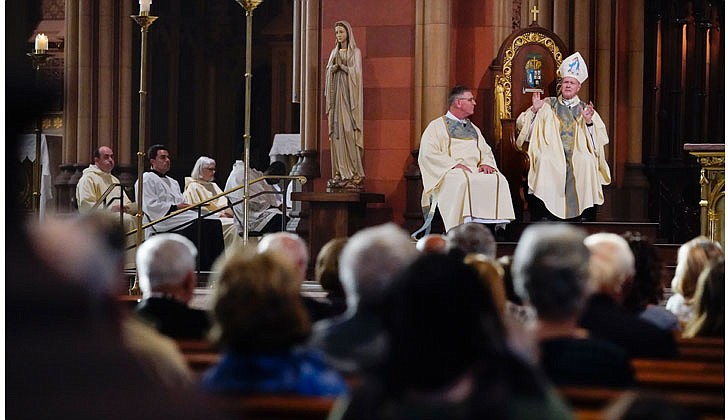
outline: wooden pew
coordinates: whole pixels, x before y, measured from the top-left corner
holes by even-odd
[[[217,352],[201,352],[197,353],[183,353],[184,357],[193,373],[202,374],[206,370],[214,365],[220,361],[221,354]]]
[[[709,375],[718,374],[723,375],[725,368],[725,364],[717,362],[688,361],[682,360],[647,359],[632,359],[631,364],[635,372],[669,372],[689,374],[691,373],[698,374],[705,374]]]
[[[192,339],[176,339],[175,341],[178,347],[183,354],[192,353],[206,353],[217,352],[218,350],[214,344],[209,341],[204,339],[200,340]]]
[[[559,386],[558,390],[562,397],[574,410],[576,417],[580,419],[601,418],[593,416],[602,410],[609,404],[621,396],[627,389],[600,387],[568,386]],[[721,394],[704,393],[697,391],[667,391],[655,393],[664,397],[668,400],[687,408],[704,419],[723,418],[725,407],[725,397]]]
[[[712,361],[715,362],[725,362],[725,340],[722,338],[696,337],[694,338],[678,338],[677,343],[679,351],[679,358],[683,360]]]
[[[724,361],[700,361],[679,359],[674,360],[656,359],[634,359],[631,363],[635,373],[636,384],[633,390],[650,392],[662,396],[671,401],[687,408],[704,419],[724,418],[725,402],[725,387],[724,383],[725,365]],[[562,386],[557,388],[564,399],[573,407],[576,418],[582,420],[601,418],[601,410],[621,395],[627,389],[601,387],[569,386]],[[704,341],[687,343],[687,347],[716,346],[721,343]]]
[[[220,408],[223,412],[228,413],[235,418],[250,420],[326,420],[335,402],[335,398],[289,395],[261,394],[263,395],[237,396],[225,396],[211,397],[211,403]]]

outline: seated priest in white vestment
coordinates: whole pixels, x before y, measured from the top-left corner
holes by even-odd
[[[437,118],[429,123],[421,138],[418,160],[422,176],[423,185],[422,206],[426,214],[424,227],[412,235],[415,236],[428,229],[436,208],[440,211],[446,232],[458,225],[470,222],[493,224],[503,226],[515,218],[508,182],[504,176],[499,172],[491,149],[486,142],[481,132],[467,117],[473,114],[476,101],[470,89],[464,86],[455,86],[448,97],[449,110],[446,115]]]
[[[168,149],[163,145],[154,145],[149,148],[147,155],[150,161],[151,171],[143,173],[143,192],[142,209],[144,213],[144,224],[155,221],[181,209],[187,208],[191,206],[184,198],[180,190],[179,183],[174,179],[166,175],[171,166],[171,162]],[[158,223],[145,229],[146,237],[163,232],[176,232],[190,239],[198,247],[201,270],[209,270],[214,260],[224,251],[224,246],[221,221],[217,218],[198,218],[198,209],[190,209]],[[138,202],[139,200],[139,185],[138,180],[135,186]],[[208,210],[202,210],[201,215],[207,214]],[[201,222],[201,229],[197,226]]]
[[[269,180],[264,180],[252,183],[264,175],[283,175],[286,167],[280,162],[275,161],[264,173],[250,166],[248,176],[250,198],[248,212],[248,231],[262,233],[273,232],[282,230],[282,194],[276,185],[272,185],[267,181],[276,182]],[[243,232],[244,210],[244,187],[227,195],[233,205],[234,214],[239,233]],[[245,166],[243,160],[237,160],[234,164],[225,186],[226,191],[244,184],[244,174]]]
[[[112,212],[118,215],[120,223],[123,223],[124,234],[136,229],[137,223],[135,216],[137,211],[137,206],[121,187],[119,179],[111,173],[115,166],[113,150],[107,146],[100,146],[94,151],[93,156],[94,163],[84,170],[76,186],[76,197],[79,213],[84,214],[95,210]],[[131,249],[126,253],[125,262],[125,268],[130,269],[135,267],[135,250]],[[126,235],[126,247],[128,248],[135,243],[135,235]],[[111,191],[104,197],[110,187]]]
[[[206,156],[201,156],[196,162],[189,177],[185,177],[185,188],[183,194],[185,201],[191,204],[200,203],[224,192],[219,187],[214,181],[216,170],[216,160]],[[222,196],[209,202],[202,207],[206,210],[213,213],[212,217],[218,218],[222,224],[223,235],[226,253],[233,251],[237,246],[242,245],[242,241],[238,233],[233,216],[233,211],[228,205],[227,197]]]
[[[520,131],[517,140],[517,145],[520,149],[527,141],[530,164],[528,175],[528,191],[532,220],[544,220],[575,219],[583,221],[596,221],[594,206],[603,204],[604,198],[602,186],[611,183],[610,169],[606,161],[605,148],[609,141],[605,125],[591,102],[584,102],[577,96],[582,84],[588,77],[587,67],[581,55],[577,52],[563,60],[558,72],[562,78],[559,97],[541,98],[538,92],[533,93],[532,106],[517,117],[516,128]]]

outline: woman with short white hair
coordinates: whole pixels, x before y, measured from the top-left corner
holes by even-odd
[[[196,162],[189,177],[185,177],[185,187],[183,195],[187,203],[194,204],[202,202],[222,193],[223,192],[220,188],[214,181],[216,169],[216,163],[214,159],[206,156],[201,156]],[[203,208],[210,212],[214,212],[216,217],[221,220],[226,253],[227,251],[243,244],[239,236],[234,222],[232,210],[228,206],[228,200],[224,197],[220,197],[207,203]]]

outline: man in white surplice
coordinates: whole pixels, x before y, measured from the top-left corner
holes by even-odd
[[[431,121],[422,135],[418,159],[424,188],[422,198],[422,206],[427,212],[425,224],[415,235],[429,227],[435,208],[439,207],[446,232],[461,223],[473,222],[494,224],[498,225],[508,223],[515,218],[509,187],[506,179],[498,170],[493,153],[478,128],[467,118],[473,114],[476,101],[470,89],[464,86],[455,86],[448,97],[449,110],[446,115]]]
[[[144,213],[144,223],[161,218],[171,213],[192,206],[183,198],[178,181],[166,175],[171,166],[169,151],[164,145],[154,145],[149,148],[147,155],[149,159],[151,171],[143,173],[143,194],[142,209]],[[186,237],[196,244],[199,250],[200,265],[203,270],[209,269],[217,256],[223,251],[223,246],[222,226],[219,219],[204,218],[200,219],[202,226],[198,228],[197,224],[198,212],[193,210],[183,212],[156,224],[144,231],[147,238],[153,234],[162,232],[173,231]],[[138,202],[139,189],[137,181],[135,188]]]

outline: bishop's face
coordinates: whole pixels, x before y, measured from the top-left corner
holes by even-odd
[[[572,77],[564,77],[561,83],[561,94],[564,99],[570,99],[577,95],[577,94],[580,89],[581,85],[578,80]]]

